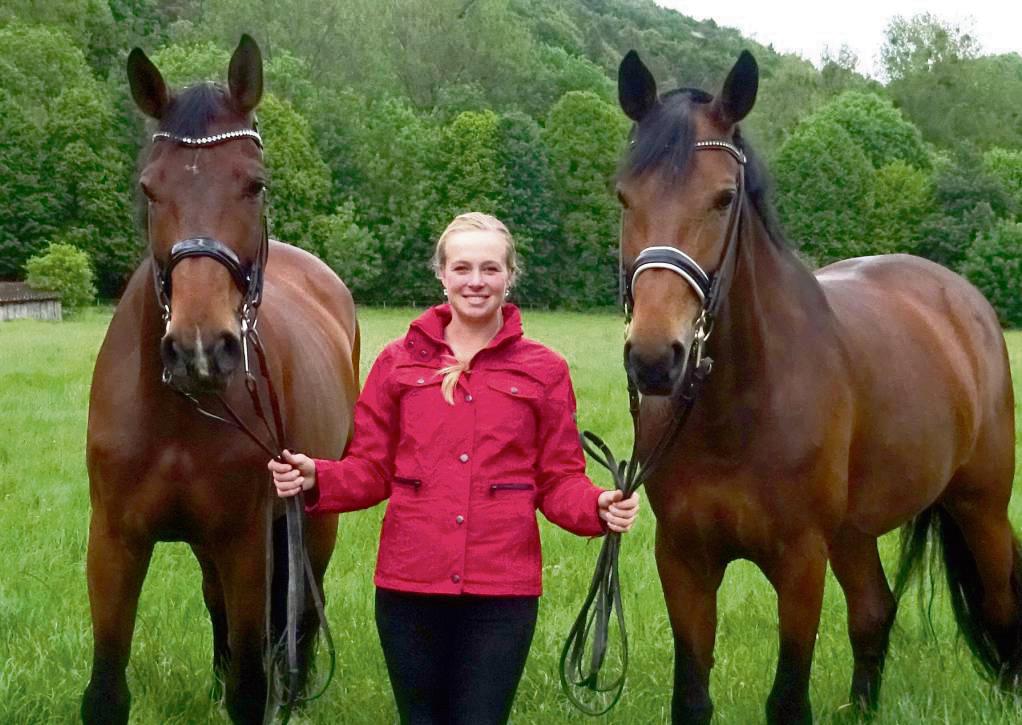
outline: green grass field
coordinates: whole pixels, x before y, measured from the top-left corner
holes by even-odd
[[[91,658],[91,636],[84,575],[89,507],[84,451],[88,390],[93,362],[109,318],[109,310],[92,310],[64,323],[11,322],[0,324],[0,546],[5,562],[0,580],[0,723],[59,723],[75,721]],[[226,721],[223,709],[209,699],[211,640],[197,566],[185,544],[158,546],[142,595],[128,676],[133,696],[133,723],[201,723]],[[1016,723],[1022,719],[1022,702],[999,697],[976,673],[964,645],[957,638],[942,585],[934,603],[935,638],[927,634],[914,594],[904,601],[891,644],[878,723]],[[372,575],[382,507],[342,517],[337,549],[326,582],[328,614],[338,646],[338,675],[326,695],[294,720],[313,723],[391,723],[396,717],[372,618]],[[720,621],[712,686],[717,723],[761,723],[777,654],[775,593],[753,565],[741,561],[730,567],[719,596]],[[648,508],[624,545],[622,577],[632,656],[628,685],[620,705],[601,722],[652,723],[668,721],[673,656],[669,628],[653,560],[653,520]],[[599,547],[544,523],[545,585],[536,637],[512,718],[515,723],[590,722],[569,707],[557,684],[557,662],[562,644],[588,583]],[[631,432],[620,360],[622,328],[619,316],[526,312],[526,332],[562,352],[570,361],[579,404],[579,424],[603,435],[619,455],[627,453]],[[810,693],[818,723],[840,721],[851,673],[851,655],[846,636],[844,600],[835,581],[829,576]],[[363,373],[385,342],[403,332],[413,310],[362,310]],[[1016,380],[1022,380],[1022,333],[1008,333]],[[1011,508],[1016,530],[1022,531],[1022,499],[1017,495]],[[889,570],[895,555],[895,538],[887,536],[882,547]],[[594,479],[609,486],[608,478],[593,468]]]

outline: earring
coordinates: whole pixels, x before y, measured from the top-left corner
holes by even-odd
[[[447,297],[448,299],[448,291],[446,287],[445,286],[442,290],[443,297],[446,299]]]
[[[506,287],[504,293],[504,295],[505,299],[509,298],[511,292],[511,288],[510,287]]]

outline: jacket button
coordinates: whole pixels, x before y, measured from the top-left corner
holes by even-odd
[[[517,394],[518,392],[518,388],[513,386],[513,387],[510,388],[510,392],[513,394]]]
[[[457,524],[463,524],[465,518],[461,515],[457,515],[455,519]]]
[[[428,351],[424,349],[421,349],[419,355],[420,353],[420,357],[424,358],[428,356]]]
[[[469,460],[469,455],[466,453],[464,453],[459,456],[459,460],[463,463],[468,462]]]
[[[466,394],[464,399],[465,399],[466,402],[472,402],[473,398],[471,394]]]
[[[409,347],[414,347],[414,343],[412,340],[408,340],[406,344]]]
[[[421,378],[417,379],[417,384],[424,384],[425,381],[424,378]]]
[[[453,574],[451,577],[452,582],[455,583],[459,583],[461,579],[461,577],[457,574]]]

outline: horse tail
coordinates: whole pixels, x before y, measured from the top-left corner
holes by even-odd
[[[920,580],[921,590],[925,581],[929,582],[929,596],[921,598],[923,613],[929,629],[933,634],[932,609],[935,597],[936,570],[942,558],[953,613],[960,633],[979,665],[982,673],[992,680],[1002,679],[1019,665],[1011,660],[1018,656],[1019,643],[1005,640],[1018,638],[1017,630],[1013,635],[990,625],[982,610],[983,586],[976,561],[958,524],[944,508],[933,505],[903,527],[899,564],[894,587],[895,599],[899,600],[916,574],[924,568],[928,576]],[[1019,543],[1016,538],[1013,543],[1011,586],[1018,602],[1022,602],[1022,558]]]

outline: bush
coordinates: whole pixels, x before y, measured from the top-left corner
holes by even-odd
[[[962,271],[983,293],[994,307],[1003,327],[1022,327],[1022,291],[1019,284],[1022,279],[1022,223],[1006,221],[997,225],[988,233],[980,235],[971,246],[962,265]]]
[[[92,303],[97,293],[93,281],[93,271],[87,254],[69,244],[53,242],[47,248],[43,254],[31,258],[26,262],[27,281],[30,286],[37,289],[51,290],[59,293],[63,307],[70,311]]]

